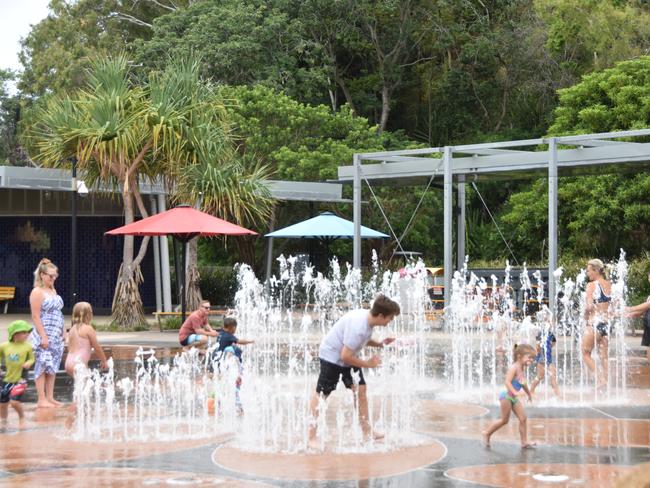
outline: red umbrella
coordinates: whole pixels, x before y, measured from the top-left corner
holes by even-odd
[[[183,243],[181,291],[181,304],[182,322],[185,318],[185,259],[187,242],[197,236],[238,235],[257,235],[257,233],[195,209],[186,205],[182,205],[175,208],[106,232],[109,235],[162,236],[170,235],[175,239]]]

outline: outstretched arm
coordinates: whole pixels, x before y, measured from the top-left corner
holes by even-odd
[[[390,344],[395,341],[395,337],[389,337],[382,340],[383,341],[378,341],[371,339],[368,341],[366,345],[372,347],[383,347]]]
[[[625,313],[631,316],[636,317],[641,316],[650,309],[650,301],[646,301],[638,305],[625,308]]]
[[[254,343],[255,341],[251,339],[238,339],[236,343],[236,344],[241,345],[245,345]]]

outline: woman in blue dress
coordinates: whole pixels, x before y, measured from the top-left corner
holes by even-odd
[[[56,374],[60,367],[64,346],[64,318],[62,313],[63,301],[56,291],[54,284],[58,276],[58,268],[48,259],[43,258],[34,272],[34,287],[30,295],[30,306],[32,318],[35,326],[30,337],[33,347],[35,356],[34,375],[38,399],[37,408],[49,408],[63,405],[53,398]]]

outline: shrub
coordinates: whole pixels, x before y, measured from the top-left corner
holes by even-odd
[[[200,279],[199,284],[203,298],[210,301],[213,306],[228,307],[232,307],[234,303],[235,294],[237,290],[237,281],[235,271],[229,267],[202,267],[200,270]]]

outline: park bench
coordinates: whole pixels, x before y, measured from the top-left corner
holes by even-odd
[[[158,324],[160,332],[164,331],[163,330],[163,324],[161,318],[178,316],[179,317],[182,315],[180,311],[176,311],[172,312],[153,312],[154,317],[156,317]],[[210,310],[209,315],[212,316],[224,316],[227,314],[227,310],[223,309],[216,310]],[[186,312],[186,317],[193,312],[191,311]]]
[[[4,314],[7,314],[9,301],[13,300],[15,295],[15,287],[9,286],[0,286],[0,301],[5,301]]]

